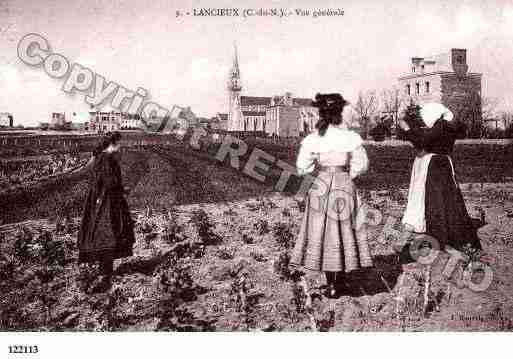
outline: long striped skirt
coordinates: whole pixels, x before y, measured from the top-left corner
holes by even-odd
[[[348,272],[364,267],[369,267],[373,265],[368,243],[364,211],[355,186],[347,172],[323,172],[319,173],[315,182],[307,194],[305,211],[301,226],[300,232],[291,256],[291,264],[315,271]]]

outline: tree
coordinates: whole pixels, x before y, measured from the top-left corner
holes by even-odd
[[[418,128],[423,126],[423,122],[420,115],[420,106],[411,100],[409,104],[405,110],[402,119],[407,123],[410,128]],[[400,140],[405,138],[403,130],[397,129],[397,136]]]
[[[393,122],[393,121],[390,115],[386,115],[376,120],[376,126],[371,129],[369,133],[370,137],[371,135],[375,141],[383,141],[386,137],[390,137],[391,135],[391,130]]]
[[[504,137],[509,139],[513,139],[513,122],[506,128]]]
[[[481,100],[482,116],[483,120],[493,119],[498,117],[499,115],[498,110],[500,102],[498,98],[492,97],[482,97]]]
[[[501,128],[504,128],[504,132],[503,130],[504,135],[502,137],[510,139],[513,138],[513,112],[509,111],[502,111],[499,117],[501,125]]]
[[[485,136],[486,130],[485,121],[491,119],[497,118],[500,115],[496,112],[500,101],[496,98],[483,96],[478,92],[473,92],[472,94],[458,104],[453,111],[457,120],[461,126],[466,128],[466,136],[472,138],[481,138]]]
[[[492,111],[492,115],[487,115],[487,117],[483,117],[487,120],[483,127],[483,136],[487,138],[507,138],[506,133],[508,127],[513,121],[513,112],[503,111],[498,112],[495,107]]]
[[[368,91],[364,93],[360,91],[358,95],[358,98],[354,106],[355,111],[357,112],[362,133],[361,134],[364,139],[366,138],[372,125],[372,119],[376,113],[379,106],[378,99],[376,95],[375,91]]]
[[[405,101],[404,97],[400,95],[401,91],[396,88],[392,89],[384,89],[381,95],[381,99],[382,111],[391,116],[393,123],[391,127],[397,128],[397,123],[399,118],[399,114],[404,106],[405,105]]]

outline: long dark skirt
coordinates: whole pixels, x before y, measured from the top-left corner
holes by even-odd
[[[126,200],[119,194],[112,194],[100,197],[97,202],[94,193],[90,193],[85,206],[84,215],[78,241],[79,253],[79,262],[91,262],[128,257],[133,255],[133,245],[135,241],[133,230],[133,223],[131,219]]]
[[[426,183],[425,211],[426,223],[426,233],[439,241],[441,250],[447,245],[461,251],[464,247],[469,245],[474,248],[481,249],[481,245],[477,236],[477,232],[467,211],[462,194],[453,176],[452,166],[449,157],[444,155],[434,155],[430,161]]]

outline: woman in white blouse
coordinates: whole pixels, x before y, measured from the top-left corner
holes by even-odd
[[[372,267],[372,261],[367,240],[367,234],[361,209],[361,202],[354,184],[352,180],[368,170],[368,160],[361,137],[356,133],[345,128],[342,123],[342,112],[347,103],[340,94],[317,94],[314,106],[318,107],[320,119],[316,126],[317,130],[309,135],[302,141],[297,160],[297,170],[300,175],[312,173],[317,166],[318,172],[315,181],[306,198],[306,207],[299,235],[292,253],[291,264],[312,270],[326,272],[327,294],[330,298],[336,295],[336,283],[344,272],[348,272],[364,267]]]

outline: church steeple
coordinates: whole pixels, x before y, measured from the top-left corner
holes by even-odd
[[[228,119],[227,130],[232,131],[240,131],[244,130],[243,121],[243,116],[241,108],[240,97],[240,93],[242,89],[240,78],[240,73],[238,61],[237,47],[234,43],[234,53],[233,64],[230,72],[227,86],[228,90],[229,100]]]
[[[234,59],[232,73],[233,76],[240,77],[240,73],[239,69],[238,60],[237,47],[235,43],[234,45]]]
[[[230,91],[241,91],[242,88],[240,82],[240,73],[238,61],[237,47],[235,43],[234,44],[234,53],[233,64],[230,73],[228,87]]]

